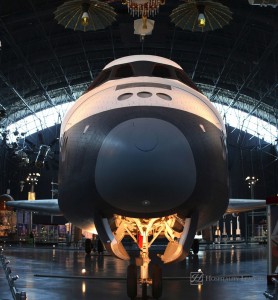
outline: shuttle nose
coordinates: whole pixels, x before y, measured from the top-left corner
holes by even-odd
[[[129,120],[121,123],[111,130],[104,140],[100,149],[96,163],[95,176],[95,181],[98,192],[106,202],[119,209],[131,212],[161,212],[173,209],[179,206],[186,201],[193,191],[196,183],[196,169],[193,154],[189,144],[186,138],[178,128],[170,123],[163,120],[151,118],[140,118]]]

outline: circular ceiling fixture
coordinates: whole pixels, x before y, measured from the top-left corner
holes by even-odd
[[[66,28],[82,31],[94,31],[104,29],[112,24],[116,19],[116,14],[113,7],[107,4],[97,0],[72,0],[66,2],[57,8],[55,12],[55,18],[58,22],[58,24],[62,25]]]
[[[165,5],[165,0],[123,0],[122,3],[123,5],[127,5],[128,11],[133,17],[136,16],[140,16],[153,17],[159,12],[159,8],[161,5]]]
[[[211,31],[216,29],[221,28],[229,23],[232,18],[232,13],[228,7],[220,3],[211,1],[186,0],[186,3],[180,5],[175,9],[172,12],[170,16],[171,20],[176,26],[181,28],[184,30],[197,31],[202,32],[207,31]]]

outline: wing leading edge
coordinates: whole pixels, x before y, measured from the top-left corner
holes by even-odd
[[[265,208],[266,204],[266,200],[244,199],[231,199],[230,198],[228,207],[226,211],[227,214],[244,212],[258,209],[262,209]]]
[[[33,211],[55,215],[63,215],[59,207],[58,203],[58,199],[47,199],[45,200],[39,200],[31,201],[27,200],[13,201],[7,201],[6,206],[12,207],[16,209],[22,209],[26,210]],[[242,199],[229,199],[229,205],[226,211],[227,214],[233,213],[237,213],[264,208],[266,205],[266,200]]]
[[[6,206],[12,207],[16,209],[19,209],[33,211],[41,213],[45,213],[53,215],[63,215],[63,214],[60,209],[58,203],[58,199],[48,199],[44,200],[28,200],[12,201],[8,201],[6,202]]]

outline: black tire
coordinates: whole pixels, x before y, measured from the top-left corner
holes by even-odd
[[[142,300],[147,300],[148,299],[147,292],[147,284],[145,281],[142,285]]]
[[[85,242],[85,252],[88,254],[90,254],[92,249],[92,244],[91,239],[86,239]]]
[[[161,267],[155,264],[154,266],[153,264],[152,281],[152,295],[154,299],[159,299],[162,295],[162,271]]]
[[[136,265],[132,264],[128,266],[127,271],[127,294],[130,299],[132,299],[136,298],[137,294],[137,270]]]
[[[199,251],[199,240],[198,239],[194,239],[193,243],[192,248],[194,254],[197,255]]]

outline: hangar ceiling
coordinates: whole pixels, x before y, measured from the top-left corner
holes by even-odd
[[[55,21],[54,12],[65,0],[1,0],[0,5],[0,112],[5,107],[6,117],[0,120],[3,130],[11,123],[46,108],[50,108],[59,104],[76,100],[86,89],[101,69],[113,59],[132,54],[147,54],[158,55],[172,59],[182,66],[188,74],[212,101],[224,104],[231,108],[237,108],[263,119],[277,127],[278,109],[278,8],[249,5],[248,0],[237,0],[222,2],[233,12],[231,22],[221,29],[202,33],[198,32],[184,31],[171,23],[169,15],[183,1],[167,0],[155,18],[155,25],[152,35],[148,36],[141,43],[139,36],[134,34],[133,24],[134,18],[128,14],[127,9],[120,1],[110,1],[109,5],[113,6],[117,14],[116,21],[109,27],[104,30],[83,32],[66,29]],[[227,126],[227,140],[229,157],[230,195],[235,198],[250,198],[250,192],[245,181],[246,176],[254,175],[260,179],[256,187],[256,198],[263,198],[269,195],[277,194],[278,178],[278,146],[270,144],[243,131]],[[15,199],[26,199],[27,186],[22,191],[22,186],[29,172],[37,172],[34,163],[41,144],[52,145],[52,156],[47,158],[47,165],[41,170],[42,174],[37,190],[39,198],[50,197],[51,182],[57,182],[58,160],[58,145],[55,141],[59,135],[59,124],[28,137],[29,143],[13,148],[7,147],[2,143],[0,150],[0,194],[10,189]]]
[[[182,1],[168,0],[154,18],[155,22],[153,33],[142,42],[138,36],[133,33],[133,17],[127,13],[127,8],[119,1],[109,1],[109,5],[113,6],[117,14],[116,21],[109,27],[103,30],[82,32],[63,28],[54,18],[54,11],[65,1],[51,0],[2,0],[0,4],[0,38],[1,42],[0,61],[0,104],[6,109],[7,117],[4,121],[6,125],[39,110],[76,99],[86,88],[100,70],[113,59],[132,54],[148,54],[164,56],[172,59],[182,66],[189,75],[212,101],[226,104],[230,107],[238,108],[261,118],[277,126],[278,102],[278,8],[255,6],[250,5],[247,0],[220,1],[229,7],[233,13],[231,22],[221,29],[202,33],[182,30],[171,23],[169,15]]]

